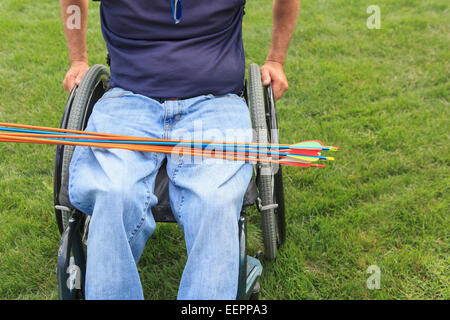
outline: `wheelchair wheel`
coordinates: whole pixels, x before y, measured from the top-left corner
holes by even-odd
[[[273,179],[274,203],[278,206],[274,209],[275,212],[278,230],[277,239],[278,247],[285,242],[286,234],[285,210],[284,199],[284,192],[282,174],[282,165],[276,165],[273,171],[274,174]],[[267,123],[269,129],[271,143],[275,144],[279,144],[278,127],[274,97],[273,91],[271,86],[267,86],[265,90],[266,111]]]
[[[285,236],[285,223],[284,200],[281,167],[278,165],[270,163],[259,163],[256,167],[257,172],[256,179],[260,201],[259,206],[261,213],[261,219],[264,247],[265,251],[264,256],[270,260],[275,258],[279,246],[284,242]],[[249,98],[254,134],[254,142],[262,144],[272,143],[277,144],[278,140],[277,125],[273,94],[271,87],[264,89],[262,85],[260,69],[257,64],[251,64],[249,70]]]
[[[73,89],[67,102],[63,117],[61,124],[61,128],[73,130],[84,130],[94,105],[107,89],[109,78],[109,71],[104,65],[93,65],[87,72],[83,78],[79,86]],[[66,229],[73,210],[65,210],[64,208],[71,208],[68,192],[69,166],[75,147],[73,146],[58,146],[56,159],[55,174],[55,210],[57,223],[61,233]]]

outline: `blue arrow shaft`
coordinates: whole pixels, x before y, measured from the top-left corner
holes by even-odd
[[[187,142],[165,141],[137,141],[115,140],[107,140],[81,139],[87,136],[92,137],[97,137],[94,135],[79,135],[68,133],[53,132],[45,131],[24,129],[8,128],[0,128],[0,131],[4,131],[24,133],[37,134],[56,135],[79,136],[80,139],[76,138],[67,141],[97,142],[120,143],[146,145],[155,145],[189,147],[199,147],[203,148],[212,147],[221,147],[228,146],[228,144],[216,143]],[[256,151],[251,151],[257,153],[276,154],[283,156],[293,155],[294,156],[316,157],[318,156],[313,156],[292,154],[269,151],[262,151],[261,149],[271,149],[285,150],[290,149],[290,146],[268,145],[255,145],[255,148],[250,144],[229,144],[233,147],[225,147],[226,149],[237,148],[246,148],[244,149],[239,149],[243,151],[248,151],[251,149],[260,149]],[[316,147],[301,147],[307,149],[319,149]],[[328,150],[331,148],[322,147],[321,150]],[[61,140],[66,138],[55,138],[53,139]]]
[[[221,150],[230,151],[245,152],[255,154],[262,154],[284,156],[284,157],[293,156],[299,156],[304,157],[317,158],[325,161],[328,157],[318,156],[304,155],[285,153],[281,152],[267,151],[264,152],[259,150],[253,150],[245,148],[233,147],[224,147],[224,145],[220,145],[221,149],[212,149],[218,151],[223,151]],[[51,139],[60,141],[81,142],[85,142],[104,143],[127,144],[137,144],[135,145],[148,144],[144,141],[140,142],[132,141],[103,140],[87,139],[79,139],[57,138],[41,138],[44,139]],[[190,143],[178,143],[174,145],[177,147],[192,147]],[[202,150],[211,146],[211,145],[205,144],[205,146]],[[166,146],[166,144],[163,145]]]

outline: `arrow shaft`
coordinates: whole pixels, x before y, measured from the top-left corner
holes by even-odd
[[[248,145],[242,145],[246,147],[241,149],[242,144],[226,145],[215,143],[208,144],[204,143],[200,144],[196,143],[177,143],[169,141],[149,141],[127,140],[109,140],[111,137],[101,137],[77,135],[69,135],[65,134],[61,135],[55,134],[51,134],[51,138],[50,138],[48,133],[36,131],[40,133],[30,133],[28,129],[26,132],[24,132],[9,134],[10,136],[29,137],[37,137],[46,139],[50,139],[70,141],[108,143],[130,144],[145,145],[161,145],[163,146],[168,145],[178,147],[191,147],[212,148],[212,147],[221,149],[237,151],[241,151],[254,154],[262,154],[268,156],[276,156],[285,157],[294,156],[309,157],[315,159],[326,160],[327,157],[311,155],[312,154],[303,154],[296,150],[292,153],[281,152],[265,150],[256,150]],[[0,132],[0,136],[6,134],[1,132]]]
[[[195,140],[182,140],[162,139],[146,138],[112,134],[93,132],[74,130],[56,128],[52,128],[28,125],[18,124],[13,124],[0,122],[0,126],[6,127],[39,130],[39,133],[49,134],[53,134],[54,132],[61,133],[69,133],[86,136],[87,135],[91,136],[108,137],[114,137],[114,139],[121,139],[133,141],[144,141],[165,142],[163,143],[171,142],[176,143],[203,144],[232,145],[236,145],[236,143],[232,142],[205,141]],[[286,144],[265,144],[253,143],[239,143],[239,146],[254,146],[260,148],[269,148],[288,149],[290,145]],[[27,130],[29,131],[20,130],[20,132],[27,132],[31,133],[36,131]],[[6,130],[11,131],[11,129],[4,128],[0,128],[0,130]]]
[[[74,130],[29,125],[8,123],[0,122],[0,126],[11,128],[0,128],[0,130],[7,131],[13,131],[27,133],[53,134],[57,133],[70,134],[75,134],[85,136],[108,137],[112,137],[116,140],[143,141],[150,141],[168,143],[166,142],[179,143],[218,145],[230,145],[242,147],[254,147],[262,149],[300,149],[323,150],[330,150],[330,147],[312,146],[298,146],[298,143],[292,145],[284,144],[262,144],[253,142],[245,143],[226,142],[190,140],[177,140],[163,139],[147,138],[112,134]],[[14,128],[16,129],[9,129]]]
[[[261,162],[283,164],[280,160],[278,160],[267,158],[251,158],[243,156],[239,153],[233,155],[229,155],[222,153],[212,152],[214,153],[204,152],[197,152],[194,150],[190,150],[186,148],[181,148],[165,146],[161,147],[153,146],[142,146],[122,144],[118,145],[114,143],[102,143],[63,141],[59,140],[35,138],[0,135],[0,141],[7,142],[30,143],[60,145],[83,146],[106,148],[124,149],[136,151],[155,152],[170,154],[176,153],[202,157],[215,158],[230,160],[242,161],[252,163]],[[297,166],[300,162],[295,162],[286,162],[285,164]],[[311,166],[316,166],[318,165],[311,164]]]

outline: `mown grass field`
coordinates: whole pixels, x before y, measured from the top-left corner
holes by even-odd
[[[261,299],[450,299],[449,248],[450,223],[449,216],[449,100],[450,18],[448,2],[443,0],[381,0],[377,1],[335,0],[303,1],[298,25],[289,51],[286,69],[291,88],[277,105],[282,143],[288,143],[316,138],[342,148],[335,154],[337,161],[320,170],[286,168],[284,175],[287,212],[287,241],[274,262],[263,261],[264,270],[261,282]],[[0,143],[0,299],[57,299],[55,268],[59,237],[52,206],[54,147],[34,145]],[[60,84],[69,66],[58,1],[4,0],[0,2],[0,121],[58,127],[67,95]],[[174,299],[186,259],[183,235],[177,225],[160,225],[148,244],[139,265],[146,299]],[[247,62],[263,63],[269,47],[271,28],[271,0],[248,0],[244,25],[244,34]],[[105,47],[100,30],[97,3],[90,3],[88,49],[90,63],[104,63]],[[252,255],[262,248],[258,212],[250,213],[249,251]],[[381,29],[368,30],[366,8],[374,3],[381,8]],[[381,289],[368,290],[366,269],[372,264],[381,269]]]

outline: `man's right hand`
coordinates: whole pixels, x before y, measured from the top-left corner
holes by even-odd
[[[86,47],[87,18],[88,10],[89,0],[60,0],[62,18],[68,49],[71,66],[66,75],[63,81],[63,86],[66,91],[70,92],[75,85],[79,85],[83,77],[89,68]],[[80,24],[73,24],[74,18],[76,21],[78,17]]]
[[[70,68],[66,74],[66,75],[63,81],[63,86],[66,91],[70,93],[73,88],[75,85],[79,85],[83,77],[87,71],[88,71],[89,67],[88,63],[84,61],[73,61]]]

